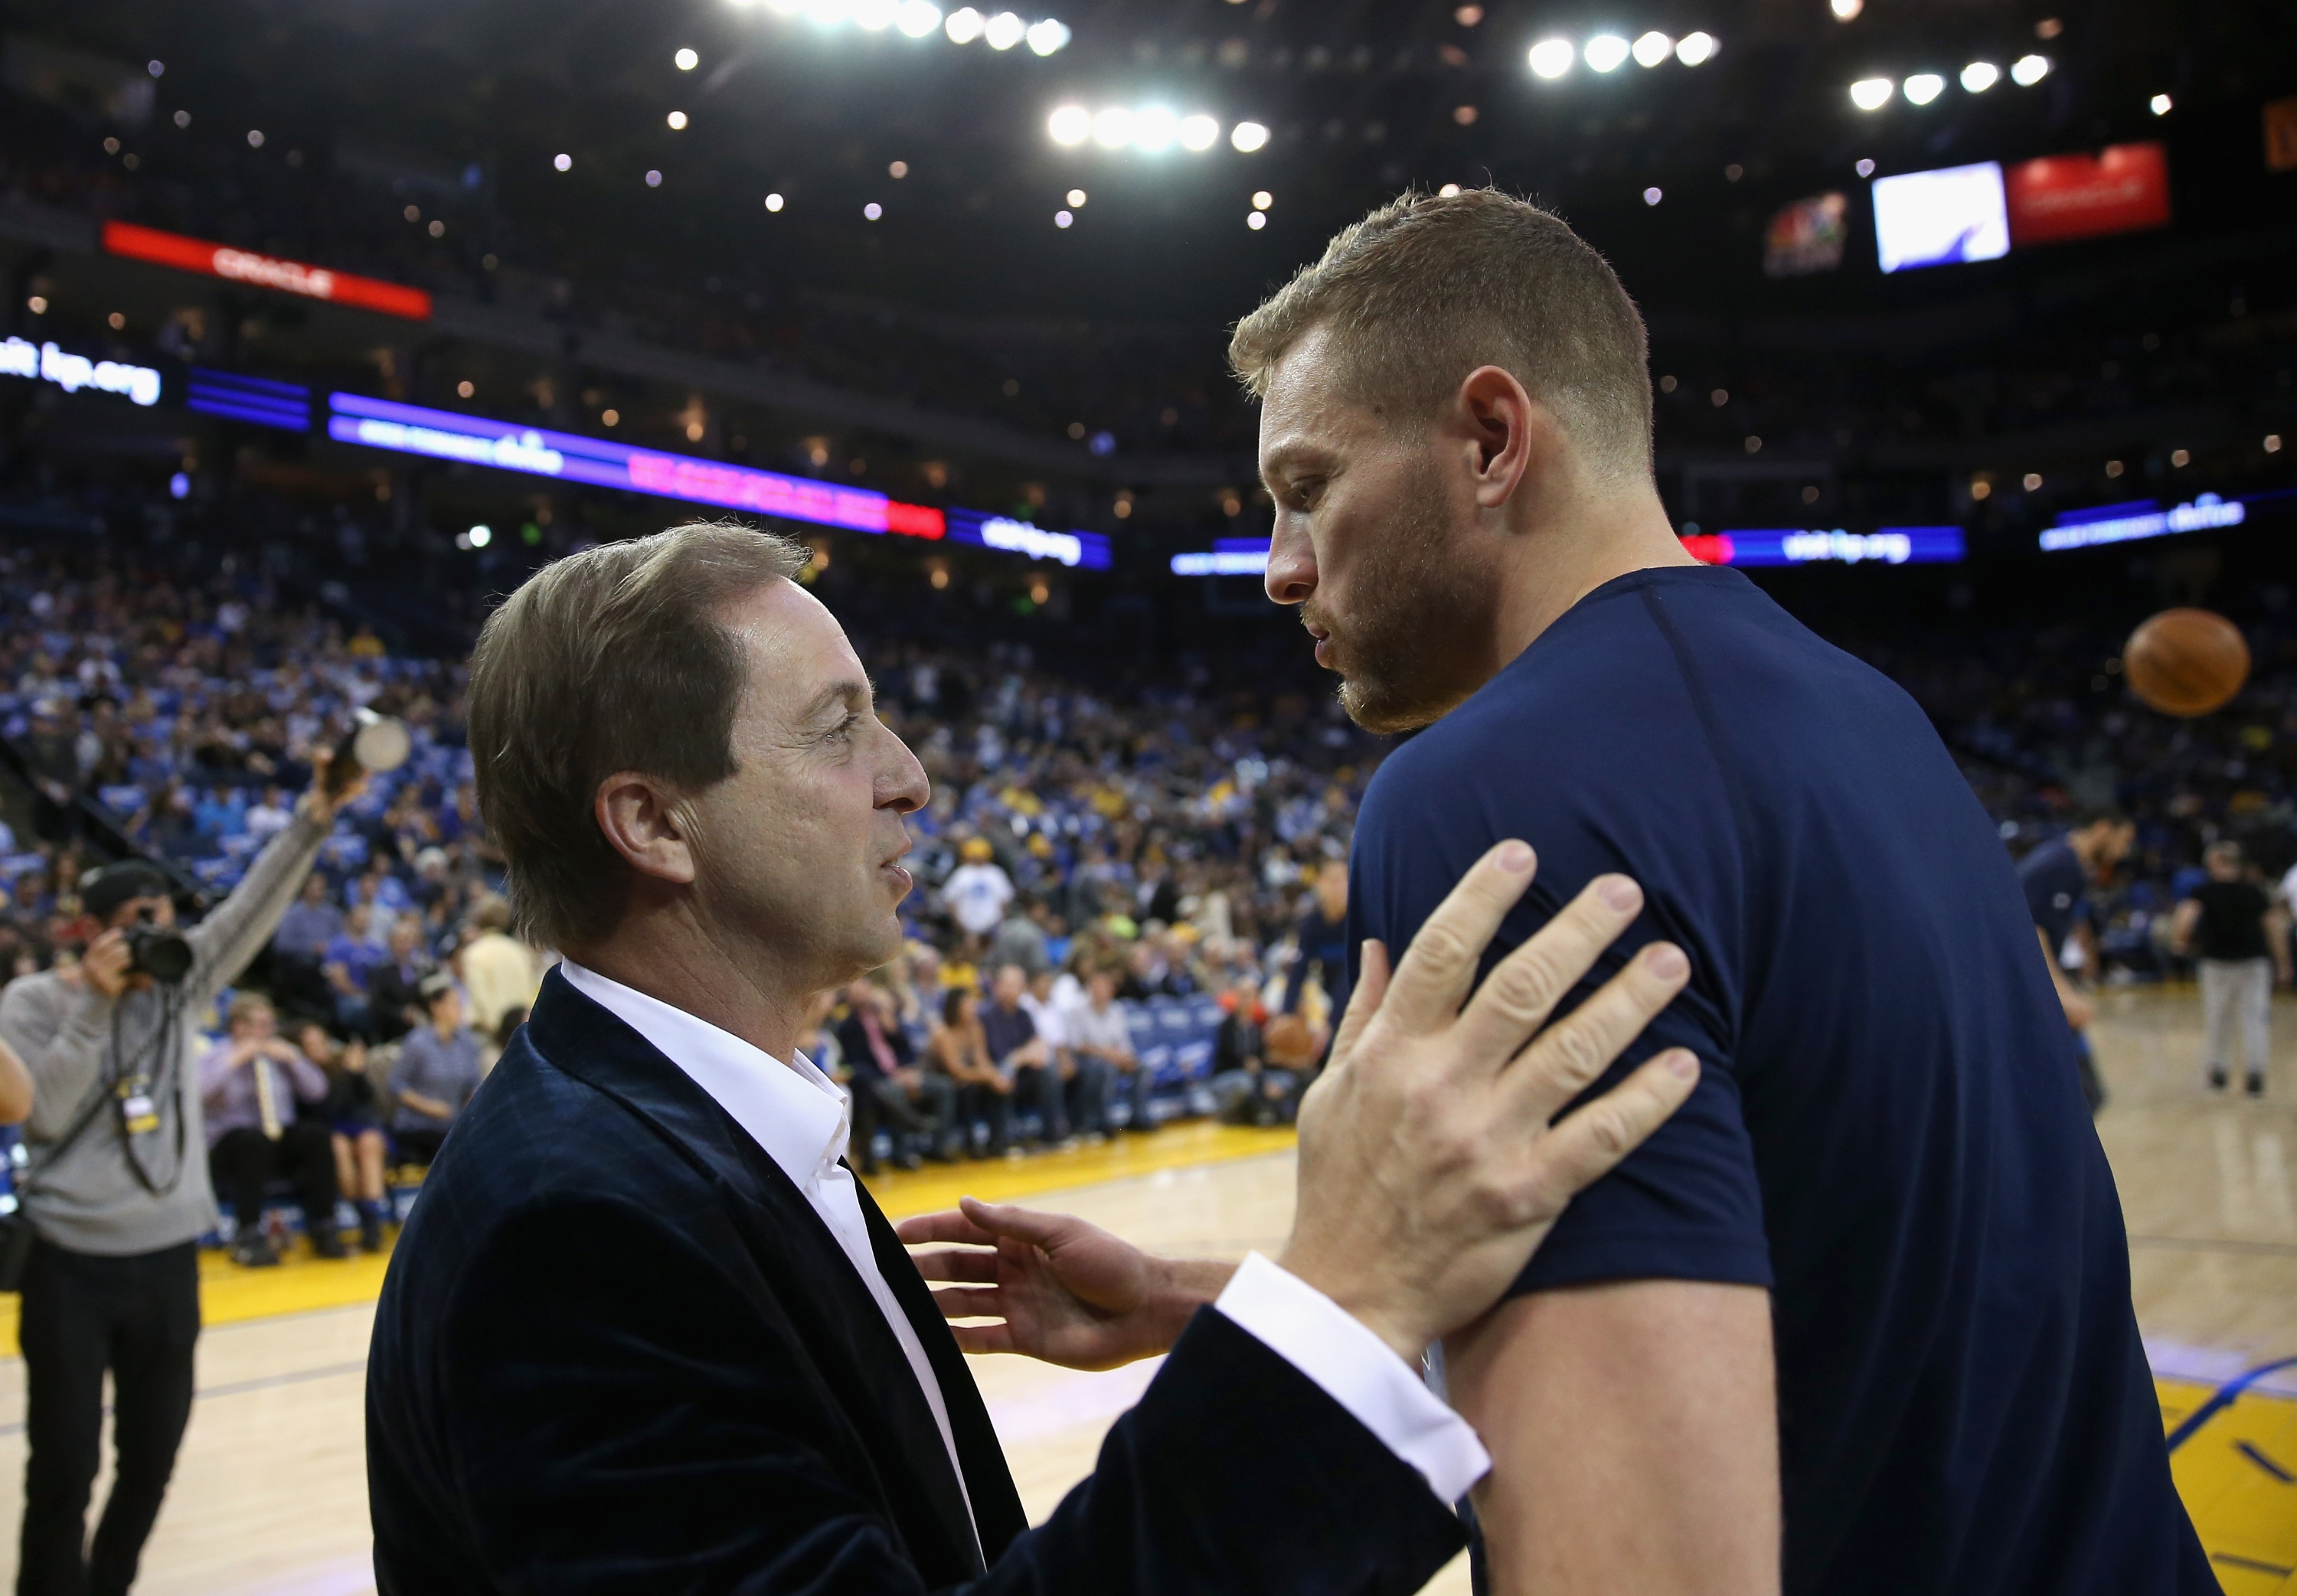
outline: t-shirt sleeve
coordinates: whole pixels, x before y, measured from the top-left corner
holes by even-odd
[[[1510,833],[1530,840],[1541,859],[1535,885],[1503,925],[1484,964],[1485,972],[1544,925],[1595,875],[1620,869],[1644,884],[1648,909],[1559,1008],[1559,1017],[1595,991],[1651,940],[1674,940],[1692,952],[1693,984],[1655,1020],[1580,1102],[1605,1091],[1659,1050],[1680,1045],[1695,1052],[1703,1068],[1691,1098],[1619,1166],[1572,1201],[1510,1295],[1615,1279],[1671,1279],[1770,1287],[1773,1277],[1759,1185],[1732,1049],[1733,974],[1708,924],[1717,906],[1683,901],[1699,884],[1673,876],[1666,860],[1622,857],[1610,832],[1554,811],[1511,819]],[[1448,802],[1433,788],[1380,794],[1389,802],[1369,803],[1357,836],[1352,949],[1365,936],[1379,937],[1398,960],[1412,934],[1496,835],[1479,806]]]

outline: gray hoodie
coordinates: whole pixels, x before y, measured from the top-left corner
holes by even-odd
[[[0,1035],[22,1057],[35,1082],[35,1107],[23,1130],[32,1172],[21,1200],[38,1236],[54,1246],[94,1255],[126,1255],[156,1251],[197,1238],[216,1223],[195,1062],[198,1020],[266,943],[310,869],[329,827],[300,815],[260,852],[236,889],[199,925],[185,931],[195,961],[181,988],[129,991],[115,1002],[63,969],[19,977],[0,992]],[[138,1178],[116,1105],[108,1101],[62,1158],[50,1163],[49,1151],[99,1092],[109,1096],[126,1060],[146,1058],[173,1008],[172,1061],[151,1058],[145,1066],[156,1081],[172,1070],[173,1090],[157,1095],[158,1127],[135,1137],[134,1153],[157,1193]]]

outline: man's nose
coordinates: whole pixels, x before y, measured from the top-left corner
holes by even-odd
[[[906,743],[889,730],[886,735],[894,753],[889,769],[882,774],[878,786],[879,807],[889,807],[903,816],[924,808],[930,798],[930,782],[922,766]]]
[[[1302,604],[1313,595],[1318,581],[1313,546],[1305,531],[1286,528],[1280,516],[1272,535],[1268,564],[1264,577],[1264,591],[1274,603],[1288,605]]]

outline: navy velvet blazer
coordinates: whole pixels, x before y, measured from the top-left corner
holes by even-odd
[[[449,1137],[392,1259],[375,1324],[366,1387],[369,1480],[379,1596],[701,1592],[836,1596],[948,1591],[1114,1596],[1140,1592],[1415,1592],[1464,1540],[1415,1472],[1290,1364],[1212,1310],[1199,1312],[1140,1403],[1111,1428],[1094,1474],[1032,1531],[968,1369],[904,1250],[865,1192],[861,1198],[880,1265],[938,1372],[987,1565],[976,1549],[956,1475],[900,1345],[836,1241],[793,1183],[712,1099],[647,1042],[552,972],[525,1026]]]

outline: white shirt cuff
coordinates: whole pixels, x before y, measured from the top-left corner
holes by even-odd
[[[1249,1254],[1214,1304],[1215,1308],[1297,1368],[1424,1477],[1435,1495],[1447,1505],[1457,1501],[1491,1468],[1490,1458],[1471,1427],[1426,1386],[1420,1374],[1369,1329],[1327,1296],[1259,1254]]]

